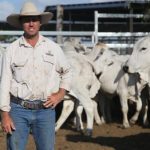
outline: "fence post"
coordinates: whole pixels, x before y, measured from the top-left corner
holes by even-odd
[[[56,31],[61,32],[63,29],[63,12],[64,10],[62,6],[60,5],[58,5],[57,8],[57,20],[56,27]],[[57,35],[57,43],[62,44],[63,43],[63,39],[62,35]]]
[[[94,32],[95,40],[95,44],[98,43],[98,11],[95,11],[94,14],[94,23],[95,21],[94,26]]]

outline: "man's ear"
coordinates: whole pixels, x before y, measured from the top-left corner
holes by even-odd
[[[40,29],[42,25],[41,20],[40,19]]]

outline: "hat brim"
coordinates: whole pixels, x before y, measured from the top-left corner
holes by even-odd
[[[16,14],[12,14],[7,17],[7,22],[11,25],[17,28],[22,28],[21,22],[20,22],[19,18],[22,16],[41,16],[41,24],[46,24],[50,21],[48,20],[51,20],[53,16],[53,13],[49,12],[44,12],[40,14],[35,13],[37,14],[28,14],[24,15]]]

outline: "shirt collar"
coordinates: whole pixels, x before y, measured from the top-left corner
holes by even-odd
[[[25,36],[21,36],[21,37],[19,42],[21,47],[22,45],[27,47],[31,47],[32,46],[28,43],[27,42],[24,37]],[[37,46],[41,44],[43,42],[45,42],[45,40],[44,36],[40,35],[39,34],[39,39],[36,45]]]

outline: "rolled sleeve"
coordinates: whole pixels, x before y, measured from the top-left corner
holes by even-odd
[[[60,48],[60,52],[58,54],[58,58],[57,71],[60,75],[60,88],[62,88],[68,91],[70,91],[71,87],[72,74],[72,70],[69,64],[67,59],[64,54],[62,50]]]
[[[71,70],[69,70],[69,72],[64,75],[62,75],[62,80],[60,82],[60,88],[67,89],[65,90],[70,91],[71,87]]]
[[[0,88],[0,110],[5,111],[10,111],[10,83],[12,74],[11,72],[10,63],[9,50],[8,50],[4,53],[2,61],[1,79]]]

